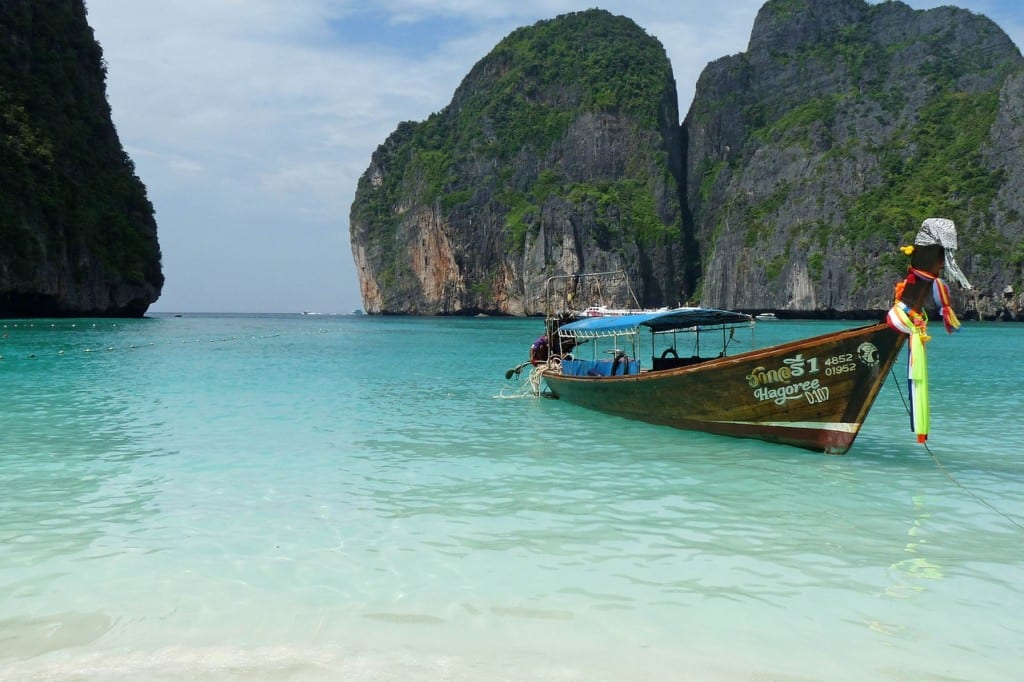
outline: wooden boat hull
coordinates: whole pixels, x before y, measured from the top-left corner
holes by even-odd
[[[906,338],[882,323],[838,332],[668,370],[613,377],[564,376],[556,369],[547,369],[542,375],[553,397],[602,412],[658,424],[728,436],[759,439],[834,454],[844,454],[851,446]]]

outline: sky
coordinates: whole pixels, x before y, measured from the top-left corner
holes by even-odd
[[[235,0],[86,0],[89,20],[107,63],[107,96],[118,133],[155,208],[166,283],[151,312],[295,312],[348,313],[362,306],[349,239],[348,216],[359,176],[368,168],[372,153],[402,121],[422,121],[448,104],[461,79],[503,38],[518,27],[596,6],[629,17],[663,44],[672,64],[680,101],[680,116],[686,116],[700,71],[711,61],[744,51],[762,0],[674,0],[617,0],[602,3],[553,0]],[[995,20],[1018,46],[1024,45],[1024,9],[1018,0],[910,1],[906,3],[917,10],[951,3]]]

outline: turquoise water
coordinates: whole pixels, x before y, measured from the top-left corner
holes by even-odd
[[[1018,419],[1024,397],[1019,368],[1024,326],[969,324],[953,338],[939,332],[929,347],[933,422],[929,451],[915,443],[896,384],[887,382],[853,450],[841,457],[644,425],[521,394],[524,382],[503,379],[541,330],[537,320],[185,315],[135,320],[0,321],[0,679],[533,680],[1016,680],[1024,657],[1024,441]],[[758,345],[834,329],[844,323],[778,321],[757,325]]]

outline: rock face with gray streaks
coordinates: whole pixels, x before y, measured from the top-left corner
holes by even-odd
[[[673,305],[690,299],[725,308],[786,311],[794,315],[876,317],[891,304],[893,284],[905,274],[907,259],[899,250],[929,216],[953,219],[960,231],[959,262],[977,289],[953,294],[966,318],[1019,316],[1024,275],[1024,60],[1003,31],[987,18],[948,6],[920,12],[896,1],[870,5],[863,0],[769,0],[756,17],[747,51],[709,63],[699,79],[694,100],[681,126],[675,126],[675,85],[661,46],[626,19],[594,11],[562,17],[512,33],[466,77],[447,108],[424,123],[405,123],[378,149],[357,190],[350,225],[365,307],[370,312],[530,314],[539,311],[544,279],[552,274],[626,268],[645,305]],[[590,33],[595,39],[573,42],[570,35]]]
[[[153,208],[115,131],[105,93],[105,69],[100,48],[87,21],[83,0],[5,0],[0,11],[0,317],[93,316],[142,316],[160,293],[163,281]]]
[[[960,260],[980,291],[958,294],[960,307],[990,316],[999,305],[993,292],[1021,280],[1021,127],[1021,56],[1006,35],[990,20],[950,6],[918,12],[897,1],[870,5],[862,0],[771,0],[757,15],[747,52],[713,62],[703,72],[684,124],[688,138],[686,202],[692,211],[703,256],[702,300],[725,307],[780,309],[802,313],[873,315],[889,306],[893,284],[906,269],[906,258],[896,251],[928,216],[954,219],[960,231]]]
[[[585,271],[626,269],[641,303],[681,300],[692,287],[695,269],[688,269],[685,220],[679,202],[682,150],[674,79],[662,46],[628,19],[595,10],[567,15],[513,32],[472,69],[446,108],[423,123],[403,123],[375,153],[359,184],[350,217],[351,240],[366,312],[437,314],[460,313],[533,314],[543,310],[544,283],[549,276]]]

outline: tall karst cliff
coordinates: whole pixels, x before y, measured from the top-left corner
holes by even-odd
[[[512,32],[471,70],[446,108],[422,123],[403,123],[377,150],[359,183],[350,218],[351,243],[367,312],[435,314],[476,312],[530,314],[542,310],[545,280],[549,275],[625,268],[641,300],[651,303],[680,300],[692,286],[680,199],[682,153],[675,82],[663,46],[628,19],[595,9],[563,16]]]
[[[0,5],[0,316],[141,316],[161,292],[163,278],[154,211],[115,130],[105,92],[106,70],[101,51],[87,22],[84,0],[4,0]]]
[[[1024,267],[1024,59],[1003,31],[987,18],[950,6],[919,12],[898,1],[870,5],[864,0],[769,0],[757,14],[747,51],[709,63],[697,83],[696,96],[681,126],[676,124],[675,84],[661,45],[627,19],[594,10],[536,24],[512,33],[469,73],[447,108],[423,123],[404,123],[376,152],[357,190],[349,226],[365,304],[369,312],[439,313],[494,312],[517,314],[537,312],[547,275],[625,267],[649,306],[692,300],[719,307],[787,310],[799,315],[875,315],[889,307],[893,284],[903,276],[907,259],[898,251],[926,217],[952,218],[960,229],[959,262],[977,289],[953,294],[968,317],[1020,314]]]
[[[747,51],[709,64],[699,79],[695,100],[686,118],[686,201],[693,213],[703,259],[702,299],[720,306],[844,312],[885,309],[889,304],[893,282],[906,266],[896,247],[928,217],[948,217],[957,223],[960,235],[959,261],[979,291],[960,295],[960,308],[997,309],[1006,285],[1020,286],[1024,246],[1022,178],[1022,61],[1019,51],[1000,28],[988,19],[951,6],[918,12],[897,1],[870,5],[863,0],[771,0],[758,12]]]

